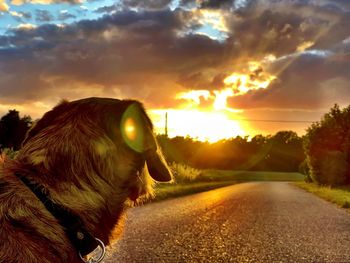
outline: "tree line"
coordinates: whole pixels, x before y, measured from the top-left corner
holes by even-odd
[[[1,117],[0,122],[0,149],[6,148],[16,150],[20,149],[22,141],[23,141],[27,132],[32,124],[32,118],[27,115],[21,118],[19,112],[16,110],[10,110],[7,114]]]
[[[292,172],[299,171],[299,167],[305,158],[303,147],[303,139],[292,131],[281,131],[272,136],[257,135],[251,139],[239,136],[234,138],[222,140],[215,143],[201,142],[188,137],[186,138],[182,137],[168,138],[162,135],[158,136],[158,140],[165,155],[170,162],[183,163],[198,169],[213,169],[236,170],[269,171],[281,171]]]

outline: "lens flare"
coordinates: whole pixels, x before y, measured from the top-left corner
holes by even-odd
[[[144,126],[145,126],[143,118],[138,106],[132,103],[125,111],[122,117],[120,125],[120,130],[123,138],[125,142],[129,147],[135,151],[139,152],[143,152],[145,150],[144,139],[145,135],[144,134]]]
[[[133,141],[136,139],[137,135],[137,131],[135,121],[131,118],[127,118],[124,125],[124,129],[126,137],[130,140]]]

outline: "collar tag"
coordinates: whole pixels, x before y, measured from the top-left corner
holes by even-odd
[[[89,254],[91,254],[91,257],[88,259],[84,259],[84,258],[79,251],[79,255],[82,261],[86,263],[98,263],[102,261],[106,253],[106,249],[104,243],[100,240],[96,238],[95,239],[98,243],[98,247],[93,251]]]

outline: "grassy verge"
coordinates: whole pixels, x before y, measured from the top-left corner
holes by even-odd
[[[158,186],[155,190],[156,198],[152,201],[158,201],[176,197],[178,197],[192,194],[211,190],[222,187],[234,184],[236,182],[232,181],[227,181],[225,182],[202,182],[187,184],[167,184],[169,185],[164,184]]]
[[[196,193],[210,190],[238,183],[252,181],[302,181],[304,177],[302,174],[296,173],[272,172],[241,171],[211,170],[197,170],[184,165],[175,164],[171,165],[175,176],[175,184],[158,184],[155,190],[156,198],[152,201],[158,201],[167,199]]]
[[[256,181],[303,181],[304,175],[299,173],[281,172],[268,172],[262,171],[264,172],[256,171],[237,171],[215,170],[204,170],[202,173],[201,180],[208,181],[222,181],[233,180],[237,182]]]
[[[343,208],[350,208],[350,187],[331,188],[329,187],[324,186],[320,186],[314,183],[297,182],[295,185],[324,199],[331,202],[336,204]]]

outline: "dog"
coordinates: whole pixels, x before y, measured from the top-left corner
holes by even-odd
[[[70,102],[64,101],[48,112],[30,129],[15,159],[2,161],[0,172],[0,263],[31,262],[63,262],[67,263],[90,262],[101,262],[106,246],[120,234],[124,211],[129,202],[135,202],[144,196],[152,196],[153,181],[167,182],[172,180],[172,174],[167,165],[154,136],[152,124],[141,103],[133,100],[120,100],[108,98],[88,98]],[[101,251],[98,259],[94,258],[88,259],[87,255],[98,247]]]

